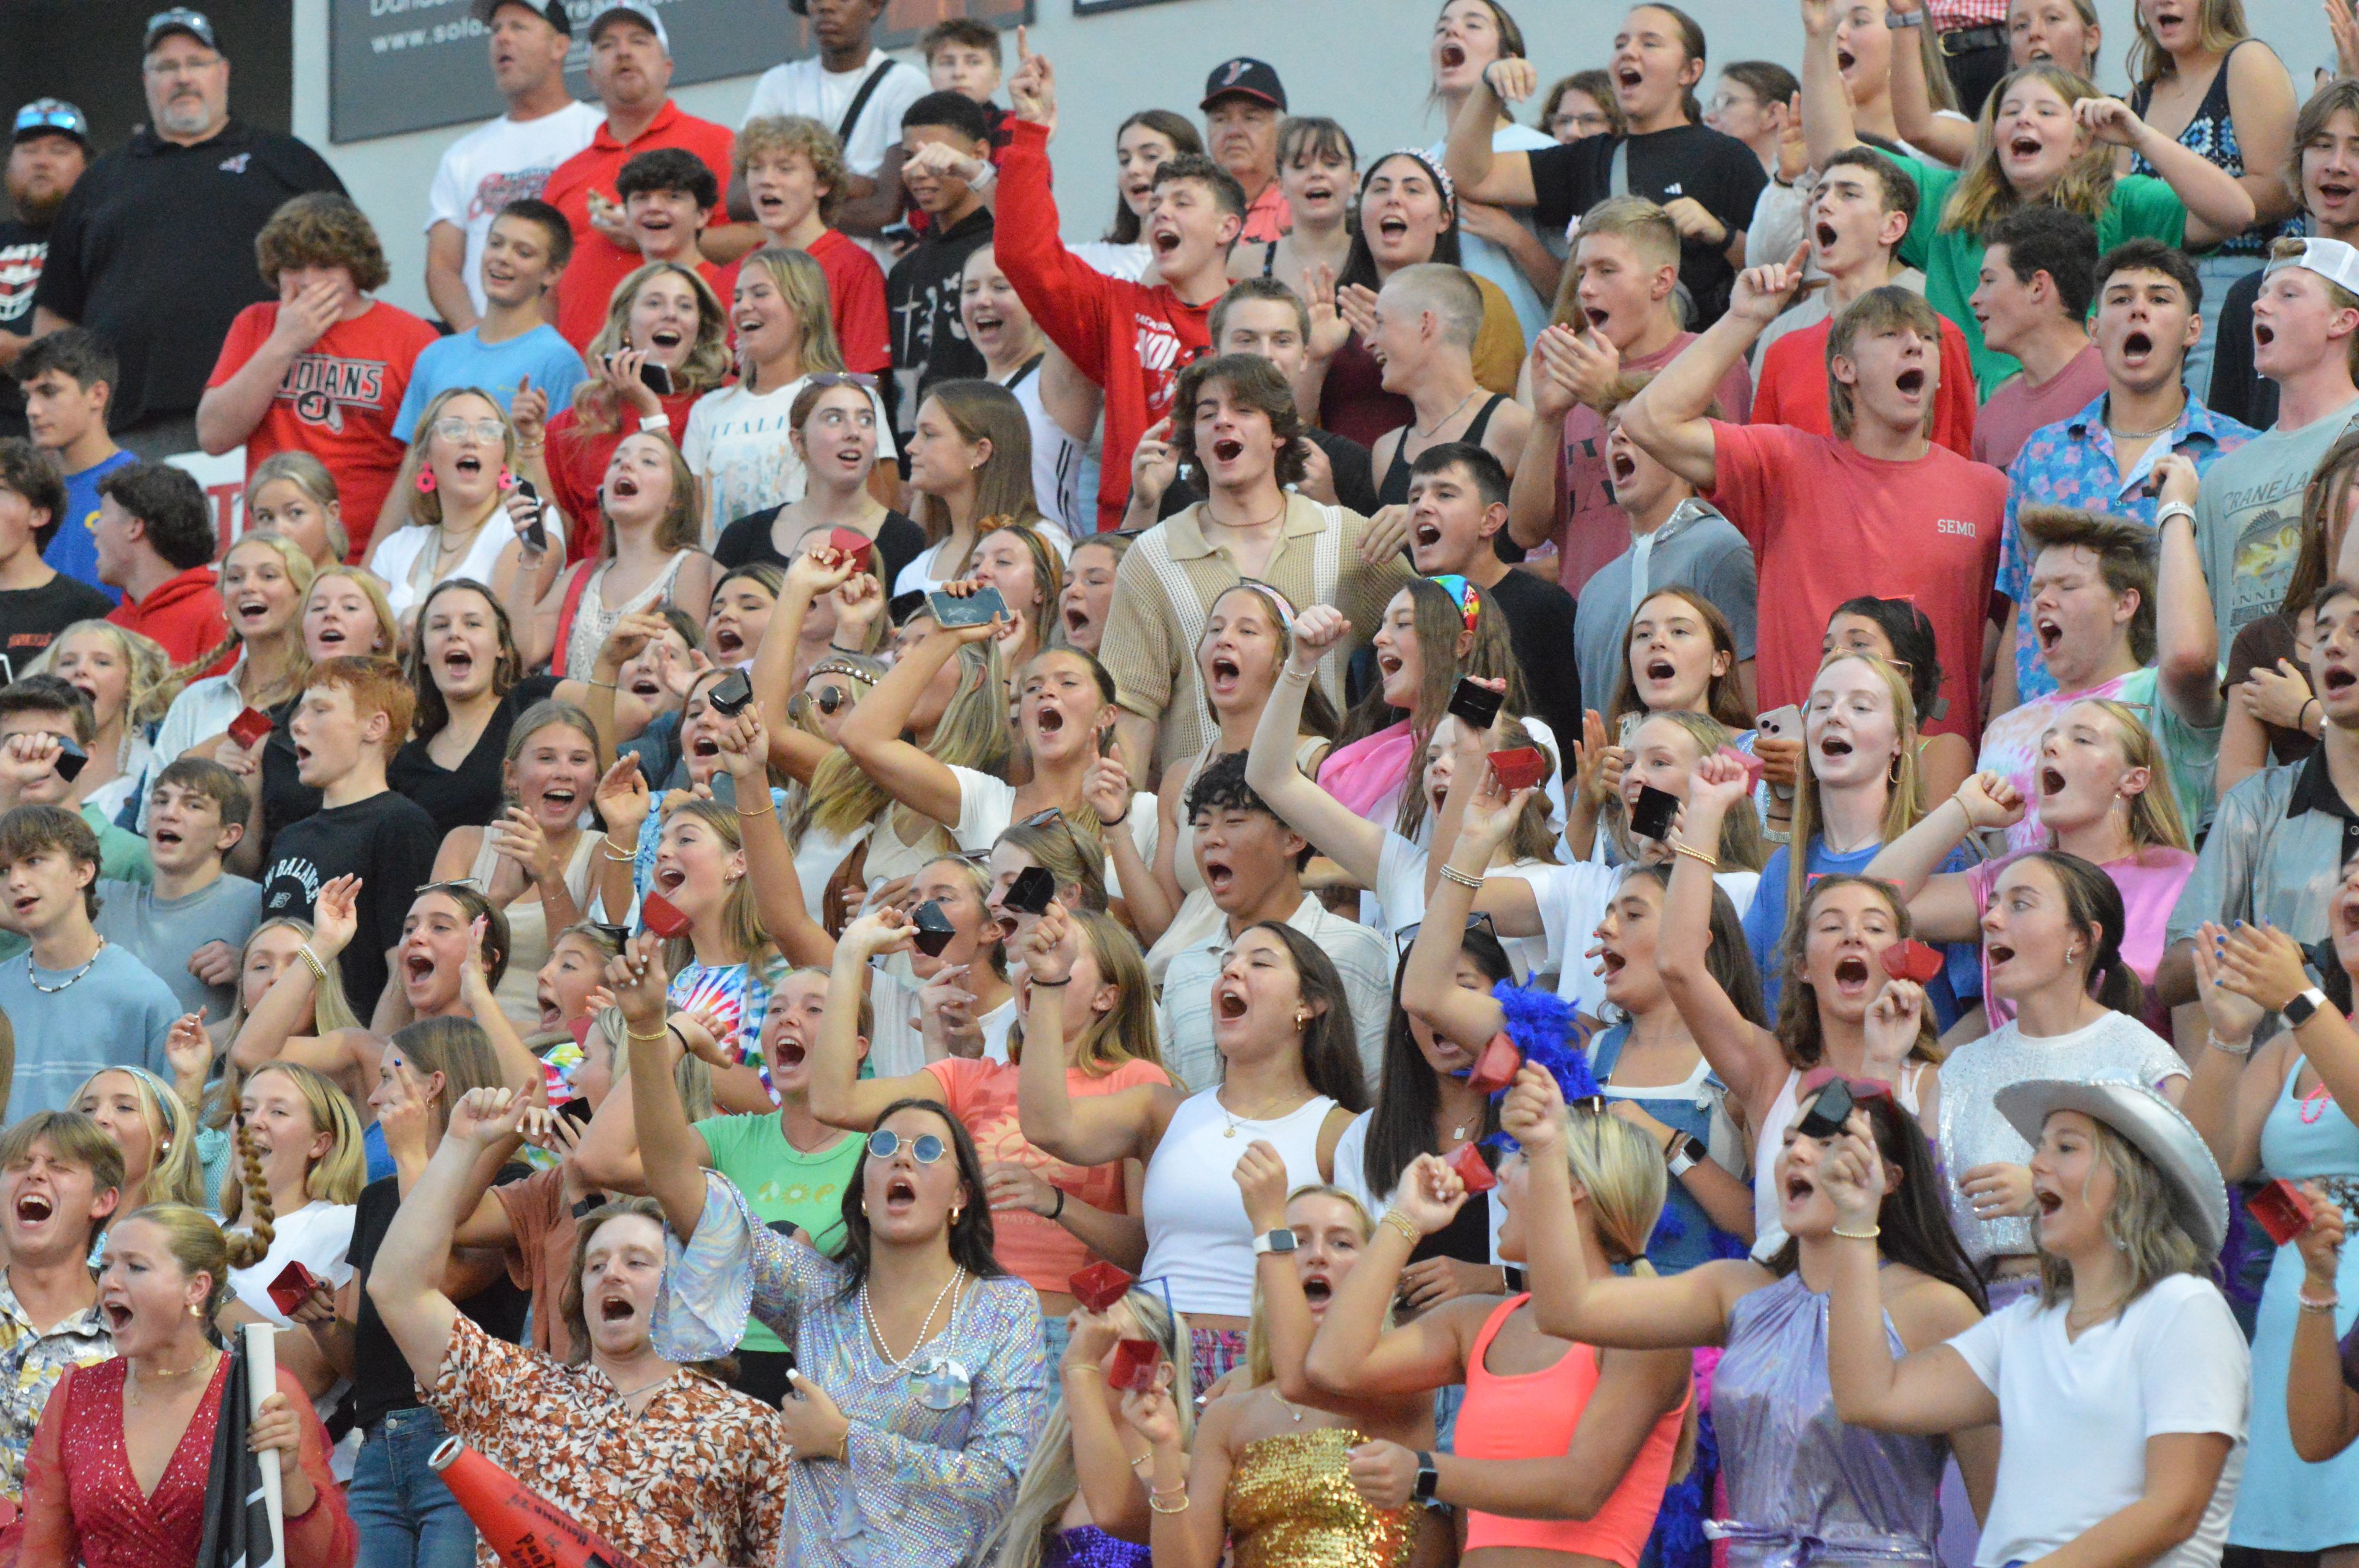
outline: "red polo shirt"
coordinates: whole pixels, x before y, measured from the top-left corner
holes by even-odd
[[[184,665],[223,643],[228,629],[223,601],[218,591],[216,573],[210,565],[187,569],[157,587],[145,600],[136,600],[127,594],[106,618],[109,622],[154,639],[164,647],[175,665]],[[205,675],[222,673],[234,661],[235,649],[230,647],[211,668],[198,673]]]
[[[560,164],[549,176],[541,196],[565,213],[574,236],[575,253],[557,285],[558,329],[578,349],[585,350],[603,325],[614,287],[642,264],[637,253],[617,245],[590,224],[588,192],[595,188],[606,200],[620,202],[614,186],[623,166],[637,153],[669,147],[688,149],[708,166],[720,184],[725,208],[734,135],[723,125],[690,115],[669,99],[647,129],[626,145],[615,139],[610,124],[601,124],[589,148]]]

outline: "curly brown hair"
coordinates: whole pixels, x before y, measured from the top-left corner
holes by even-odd
[[[365,294],[383,287],[391,276],[375,231],[361,210],[349,197],[331,192],[315,192],[295,197],[277,209],[256,235],[254,246],[262,280],[275,291],[282,269],[343,266],[349,273],[356,289]]]

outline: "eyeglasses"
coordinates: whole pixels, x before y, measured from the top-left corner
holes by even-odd
[[[1416,922],[1399,928],[1395,933],[1397,958],[1405,957],[1422,928],[1423,922]],[[1469,933],[1480,930],[1495,941],[1499,940],[1493,916],[1487,913],[1477,913],[1467,916],[1463,929]]]
[[[917,1162],[923,1165],[933,1165],[943,1157],[947,1147],[943,1139],[933,1133],[919,1134],[913,1140],[905,1140],[897,1133],[888,1129],[878,1129],[870,1135],[866,1144],[869,1156],[878,1160],[893,1160],[906,1141]]]
[[[486,419],[471,421],[456,416],[439,418],[432,427],[432,433],[447,441],[455,442],[462,441],[471,435],[486,443],[504,443],[507,427],[499,420]]]

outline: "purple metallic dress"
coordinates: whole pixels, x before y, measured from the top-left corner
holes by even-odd
[[[1060,1530],[1044,1544],[1040,1568],[1147,1568],[1152,1557],[1149,1547],[1114,1537],[1094,1525],[1085,1525]]]
[[[1813,1564],[1917,1564],[1938,1568],[1940,1480],[1949,1448],[1943,1440],[1877,1433],[1843,1423],[1835,1412],[1827,1370],[1828,1298],[1807,1290],[1798,1272],[1741,1298],[1731,1314],[1727,1346],[1713,1379],[1712,1406],[1731,1517],[1707,1525],[1708,1533],[1727,1542],[1729,1568],[1808,1568]],[[1895,1356],[1907,1354],[1886,1314],[1886,1334]]]

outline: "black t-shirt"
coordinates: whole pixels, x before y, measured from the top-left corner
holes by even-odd
[[[1558,748],[1568,753],[1558,760],[1560,772],[1570,770],[1570,749],[1582,736],[1582,712],[1575,640],[1576,600],[1564,588],[1521,570],[1510,569],[1498,583],[1480,590],[1501,608],[1507,622],[1513,654],[1520,666],[1531,712],[1554,730]]]
[[[439,839],[459,826],[488,826],[503,805],[502,764],[515,719],[555,690],[556,678],[545,675],[527,677],[506,694],[468,754],[455,769],[444,769],[429,752],[427,741],[413,737],[402,746],[387,768],[387,786],[420,806],[435,824]]]
[[[279,834],[288,827],[320,811],[322,792],[301,783],[290,728],[291,719],[299,703],[299,694],[267,710],[273,720],[273,731],[265,742],[261,775],[263,862],[267,864]]]
[[[1744,143],[1699,124],[1626,137],[1597,136],[1527,154],[1535,193],[1534,217],[1544,231],[1562,232],[1571,221],[1612,195],[1612,155],[1617,146],[1626,146],[1626,192],[1665,204],[1683,195],[1696,200],[1734,235],[1748,227],[1767,176],[1757,157]],[[1697,315],[1686,326],[1700,332],[1724,313],[1734,275],[1724,239],[1717,244],[1683,242],[1680,276],[1695,303]]]
[[[15,680],[36,660],[64,628],[82,619],[104,619],[114,607],[103,592],[64,573],[56,573],[49,583],[38,588],[0,591],[0,685]]]
[[[218,135],[192,147],[166,142],[143,126],[125,145],[97,158],[76,185],[55,221],[36,304],[106,339],[120,362],[109,421],[118,430],[155,415],[192,413],[200,399],[231,324],[243,308],[276,297],[255,268],[255,238],[274,211],[296,195],[345,189],[330,166],[305,143],[230,120]]]
[[[389,1176],[367,1184],[358,1199],[348,1255],[361,1287],[354,1335],[353,1420],[364,1430],[392,1412],[423,1405],[408,1362],[381,1319],[365,1287],[376,1254],[399,1206],[398,1178]],[[530,1298],[503,1270],[489,1286],[456,1306],[495,1339],[521,1344]],[[501,1169],[495,1183],[519,1180],[533,1173],[528,1166],[514,1162]]]
[[[986,379],[989,368],[982,353],[967,340],[960,311],[961,282],[965,263],[973,251],[991,242],[994,232],[993,211],[987,205],[940,233],[930,232],[892,267],[886,282],[893,366],[886,395],[896,435],[903,449],[924,396],[937,384],[949,379]]]
[[[714,546],[713,557],[725,570],[747,565],[769,563],[785,569],[792,563],[777,550],[771,535],[775,524],[785,507],[782,503],[734,520],[723,530]],[[888,595],[902,568],[927,548],[923,528],[903,514],[888,510],[875,536],[875,570]]]
[[[2260,431],[2274,427],[2278,414],[2279,387],[2255,369],[2251,318],[2264,274],[2256,269],[2232,284],[2219,308],[2217,341],[2208,398],[2209,408]]]
[[[0,222],[0,331],[21,339],[29,338],[33,328],[35,293],[49,251],[49,229],[12,219]],[[13,377],[0,375],[0,438],[27,436],[23,392]],[[13,622],[0,615],[0,627],[13,627]]]
[[[355,874],[364,879],[357,899],[357,934],[341,956],[342,975],[348,999],[360,1020],[368,1021],[387,979],[386,953],[399,938],[402,924],[418,888],[429,882],[440,840],[431,818],[420,806],[390,789],[351,805],[322,810],[288,826],[278,836],[262,877],[264,918],[292,916],[310,920],[321,886],[340,875]]]
[[[1363,515],[1372,515],[1378,508],[1370,449],[1345,437],[1316,427],[1306,427],[1304,435],[1322,450],[1329,462],[1339,505]],[[1194,468],[1185,464],[1168,488],[1158,507],[1158,522],[1207,498]]]

